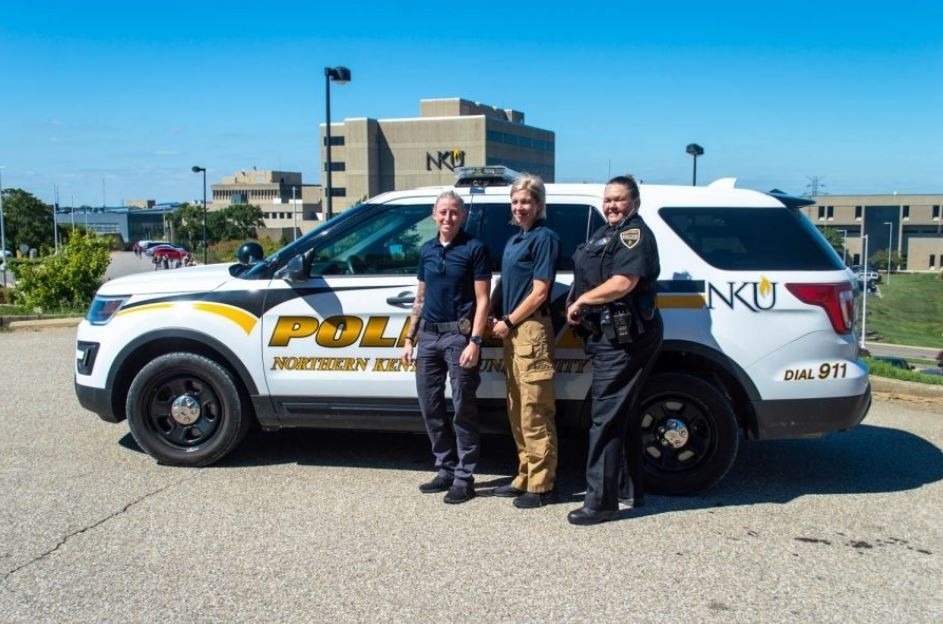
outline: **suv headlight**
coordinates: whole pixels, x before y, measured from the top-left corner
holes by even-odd
[[[130,297],[128,296],[112,297],[102,296],[96,296],[93,300],[85,318],[93,325],[102,325],[108,323],[114,315],[120,310],[123,305]]]

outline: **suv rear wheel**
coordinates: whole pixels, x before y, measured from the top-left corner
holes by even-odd
[[[722,479],[732,466],[738,449],[739,432],[735,416],[727,400],[712,384],[700,378],[685,374],[671,373],[651,376],[644,386],[640,410],[646,489],[653,493],[675,495],[689,495],[708,489]]]
[[[227,370],[208,358],[192,353],[170,353],[157,358],[141,369],[130,386],[126,406],[130,431],[141,448],[163,464],[187,466],[204,466],[219,460],[237,446],[248,431],[251,419],[244,411],[238,388]]]

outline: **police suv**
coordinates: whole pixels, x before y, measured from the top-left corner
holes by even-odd
[[[420,245],[437,234],[430,210],[443,186],[385,193],[348,210],[264,260],[254,242],[240,248],[242,262],[132,275],[102,285],[77,333],[75,387],[81,404],[111,423],[126,419],[137,443],[161,463],[196,467],[216,462],[238,445],[255,420],[268,430],[290,427],[422,431],[413,374],[399,359],[417,286],[417,262]],[[855,332],[855,276],[798,208],[805,200],[737,188],[731,178],[703,186],[641,185],[641,214],[656,236],[662,257],[657,299],[665,321],[665,344],[643,391],[641,418],[648,484],[653,492],[684,494],[698,492],[718,482],[733,464],[742,432],[749,439],[816,437],[854,426],[864,418],[871,400],[868,370],[859,356]],[[563,320],[563,303],[572,279],[572,253],[604,220],[601,211],[602,184],[547,184],[547,223],[561,236],[562,252],[552,296],[559,426],[563,432],[588,427],[590,370],[580,344]],[[509,224],[509,184],[514,174],[497,166],[460,170],[455,187],[470,209],[465,229],[489,245],[497,278],[504,243],[516,228]],[[504,362],[499,342],[486,338],[479,395],[484,431],[506,431]]]

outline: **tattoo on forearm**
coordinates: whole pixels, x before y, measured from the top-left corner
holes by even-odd
[[[411,340],[415,340],[419,328],[419,324],[424,302],[424,294],[417,294],[411,309],[409,320],[409,331],[408,336]]]

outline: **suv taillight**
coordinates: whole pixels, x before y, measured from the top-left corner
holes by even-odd
[[[840,334],[846,334],[851,332],[854,324],[854,297],[852,286],[849,282],[835,283],[801,284],[787,283],[786,288],[801,301],[808,304],[823,307],[835,331]]]

